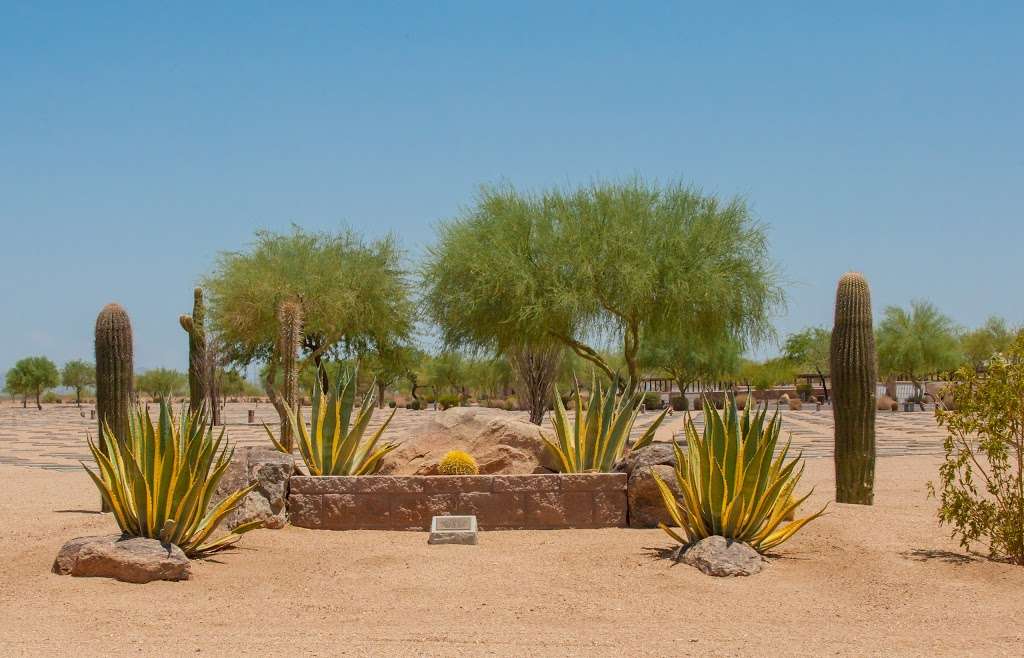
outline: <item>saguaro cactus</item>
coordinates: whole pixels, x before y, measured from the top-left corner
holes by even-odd
[[[875,444],[875,419],[877,370],[870,293],[867,282],[861,274],[852,272],[842,275],[837,287],[834,325],[831,340],[830,359],[833,401],[835,448],[836,501],[841,503],[872,504],[876,449]]]
[[[205,404],[208,396],[209,370],[207,355],[207,345],[204,324],[205,310],[201,288],[194,288],[194,302],[192,315],[180,315],[179,322],[189,336],[189,373],[190,411],[198,410]]]
[[[285,407],[289,407],[297,417],[299,398],[297,353],[301,344],[302,309],[299,303],[292,301],[285,301],[278,305],[278,323],[279,327],[278,350],[282,372],[282,385],[279,400],[275,401],[281,420],[281,444],[290,450],[294,445],[294,436]]]
[[[104,307],[98,315],[95,327],[96,401],[98,428],[98,437],[102,436],[105,427],[109,427],[116,437],[127,437],[129,429],[129,414],[133,396],[134,369],[133,364],[133,341],[130,319],[124,308],[113,302]],[[110,511],[104,501],[102,507],[104,511]],[[99,445],[106,452],[104,443],[100,440]]]

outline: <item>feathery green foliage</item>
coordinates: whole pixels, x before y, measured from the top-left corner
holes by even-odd
[[[184,391],[188,384],[188,378],[186,374],[174,369],[162,368],[154,368],[146,371],[136,378],[136,388],[143,393],[147,394],[156,401],[171,399]]]
[[[362,440],[374,412],[374,391],[372,385],[363,399],[352,423],[356,392],[356,376],[338,377],[326,396],[322,391],[319,377],[314,378],[311,426],[308,430],[304,421],[288,408],[288,413],[301,455],[311,476],[340,475],[372,475],[380,469],[382,458],[400,445],[388,442],[378,447],[381,438],[395,414],[395,409],[377,431],[367,440]],[[288,448],[275,438],[268,427],[264,425],[270,440],[279,451],[289,453]]]
[[[916,388],[918,397],[924,393],[920,382],[922,376],[955,369],[961,362],[962,357],[956,328],[951,319],[944,315],[931,303],[924,301],[913,301],[909,311],[895,306],[887,307],[877,330],[878,365],[883,376],[894,375],[904,375],[910,377]]]
[[[118,437],[109,425],[105,427],[98,446],[90,437],[88,444],[97,465],[98,473],[83,465],[100,492],[121,530],[128,535],[152,538],[177,545],[191,558],[201,557],[226,548],[238,540],[243,533],[261,526],[262,520],[242,525],[218,539],[208,540],[219,523],[255,487],[255,483],[233,493],[210,509],[210,503],[218,484],[233,457],[223,430],[215,438],[205,410],[183,416],[180,421],[172,413],[169,402],[161,403],[158,423],[154,425],[149,415],[137,407],[129,416],[129,432]]]
[[[574,418],[570,419],[560,396],[556,389],[554,411],[552,419],[557,439],[557,444],[541,434],[542,439],[557,458],[562,473],[610,472],[626,451],[628,439],[643,401],[643,392],[637,391],[620,396],[617,393],[619,382],[617,377],[606,390],[595,378],[591,386],[589,402],[584,410],[578,382],[575,383]],[[652,443],[656,431],[666,416],[668,409],[664,409],[630,449],[636,450]]]
[[[675,477],[682,495],[678,500],[667,484],[654,473],[654,477],[670,516],[682,534],[662,523],[658,526],[684,547],[714,534],[745,543],[762,553],[782,544],[808,523],[821,515],[825,509],[802,519],[783,523],[814,491],[797,500],[793,495],[803,472],[803,461],[799,455],[787,463],[788,441],[777,457],[773,457],[781,427],[781,419],[777,413],[768,421],[766,405],[751,415],[749,404],[741,416],[733,399],[729,400],[721,416],[705,398],[704,403],[705,428],[702,436],[698,434],[691,417],[687,416],[685,426],[687,449],[685,453],[674,443],[676,458]]]
[[[74,389],[76,394],[76,404],[81,405],[81,393],[86,387],[95,386],[96,382],[96,370],[94,364],[81,360],[73,360],[66,363],[61,372],[61,382],[63,386],[69,387]]]
[[[46,357],[40,356],[22,358],[6,373],[5,388],[13,394],[32,395],[35,399],[37,407],[41,410],[41,397],[43,392],[60,384],[59,373],[55,364]]]

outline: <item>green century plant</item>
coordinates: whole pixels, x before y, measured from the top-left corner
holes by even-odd
[[[701,539],[715,535],[742,542],[763,553],[785,542],[808,523],[824,513],[825,508],[805,518],[787,521],[813,491],[796,500],[793,494],[805,468],[800,455],[787,462],[789,442],[773,457],[780,433],[781,419],[777,412],[769,421],[765,405],[752,414],[748,404],[741,416],[733,399],[728,400],[721,415],[705,398],[703,407],[705,422],[703,435],[699,435],[690,416],[685,421],[686,451],[674,442],[676,460],[675,477],[681,495],[678,500],[667,484],[653,472],[654,477],[668,512],[681,533],[663,524],[658,525],[681,545],[680,550]]]
[[[98,445],[91,438],[87,441],[99,472],[83,466],[99,490],[122,532],[132,536],[152,538],[179,546],[190,558],[202,557],[223,549],[236,542],[243,533],[261,526],[262,520],[243,524],[217,539],[209,540],[219,523],[255,487],[255,483],[232,493],[215,505],[210,504],[217,487],[233,456],[223,429],[215,437],[205,410],[183,416],[180,421],[172,414],[169,402],[160,403],[159,419],[156,425],[144,410],[136,408],[129,414],[128,433],[118,435],[109,424],[105,426]]]

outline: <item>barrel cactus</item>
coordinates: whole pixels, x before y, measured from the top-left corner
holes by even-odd
[[[205,405],[208,395],[209,379],[206,338],[204,324],[205,311],[202,288],[195,288],[194,293],[193,315],[182,315],[179,319],[180,324],[189,336],[189,374],[190,411],[195,412]]]
[[[877,372],[870,292],[867,282],[861,274],[851,272],[842,276],[837,287],[834,325],[831,339],[830,354],[835,441],[836,500],[841,503],[872,504],[876,450],[875,443],[876,387]]]
[[[479,468],[474,458],[466,452],[459,450],[448,451],[439,464],[438,470],[443,475],[475,475],[479,474]]]

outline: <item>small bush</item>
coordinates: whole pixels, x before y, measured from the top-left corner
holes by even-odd
[[[651,391],[652,392],[646,392],[643,397],[643,401],[644,407],[648,410],[659,410],[664,406],[661,394],[660,393]]]
[[[670,402],[673,410],[678,411],[689,411],[689,402],[687,396],[676,396],[672,397]]]
[[[949,432],[944,444],[945,460],[939,471],[939,485],[928,484],[930,494],[940,496],[939,522],[953,526],[952,533],[968,551],[972,542],[987,541],[991,555],[1024,566],[1024,423],[1024,335],[1020,335],[1007,352],[992,359],[985,374],[980,376],[971,366],[957,372],[956,409],[943,409],[941,405],[935,411],[937,422]]]
[[[406,408],[412,410],[419,410],[422,408],[422,404],[420,400],[413,400],[406,404]]]
[[[796,385],[796,391],[800,398],[804,401],[808,401],[811,396],[813,391],[812,386],[808,383],[804,382]]]
[[[458,394],[450,393],[452,394],[443,394],[437,397],[437,401],[442,410],[446,410],[460,405],[461,400]]]
[[[513,396],[510,396],[504,400],[504,408],[508,411],[514,411],[519,409],[519,405],[517,397]]]
[[[389,400],[387,404],[389,408],[393,409],[397,407],[397,403],[396,401],[392,399],[393,400]]]
[[[51,391],[46,393],[42,397],[42,403],[62,403],[63,399],[57,394]]]

